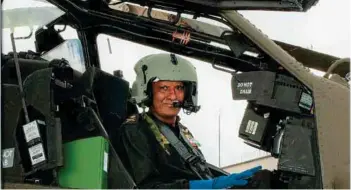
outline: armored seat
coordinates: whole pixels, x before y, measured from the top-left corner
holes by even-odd
[[[102,135],[103,136],[110,140],[115,136],[118,128],[129,114],[133,113],[134,109],[128,109],[133,106],[128,101],[130,94],[128,82],[118,77],[112,75],[94,67],[90,67],[76,80],[72,83],[73,87],[68,98],[77,102],[80,98],[84,103],[83,110],[79,111],[80,115],[69,114],[65,117],[77,117],[79,125],[63,125],[69,127],[63,127],[63,142],[71,142],[78,139],[84,139]],[[110,152],[108,158],[109,162],[108,173],[108,188],[132,188],[135,186],[133,181],[120,160],[121,155],[117,155],[115,148],[110,146]],[[73,118],[63,120],[65,121],[76,122]],[[66,105],[67,107],[68,97],[65,98]],[[96,119],[94,112],[98,117]],[[75,110],[73,109],[65,109],[68,110]],[[104,133],[106,130],[106,137]]]
[[[90,67],[76,80],[72,82],[73,87],[65,98],[61,98],[61,102],[67,101],[69,99],[73,100],[79,98],[83,96],[91,100],[90,106],[94,108],[99,116],[102,123],[109,136],[113,136],[117,129],[128,116],[129,115],[135,113],[136,109],[129,101],[130,93],[129,87],[129,83],[123,79],[112,75],[94,67]],[[67,135],[73,134],[76,132],[69,131]],[[75,137],[69,137],[72,138],[77,138]]]

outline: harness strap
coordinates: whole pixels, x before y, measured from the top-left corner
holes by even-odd
[[[161,145],[167,152],[169,155],[169,150],[165,147],[165,143],[170,144],[175,148],[178,153],[182,158],[190,167],[192,170],[199,178],[204,179],[210,179],[213,177],[209,175],[209,171],[206,167],[206,163],[201,154],[191,146],[190,142],[185,138],[182,132],[180,132],[181,136],[181,137],[186,144],[190,147],[192,151],[188,151],[190,150],[184,145],[184,143],[177,138],[171,129],[165,125],[158,126],[149,116],[145,114],[145,118],[146,120],[150,125],[152,132],[155,134],[156,138]]]

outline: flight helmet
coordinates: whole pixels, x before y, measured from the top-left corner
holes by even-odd
[[[198,96],[197,85],[198,84],[197,77],[196,68],[187,60],[181,57],[174,54],[164,53],[154,54],[144,57],[138,61],[134,68],[136,75],[136,79],[132,86],[132,101],[138,105],[143,108],[151,106],[152,100],[152,82],[159,81],[180,81],[184,83],[185,93],[184,102],[179,103],[178,107],[182,107],[185,111],[192,112],[196,112],[201,108],[197,104],[197,94]]]

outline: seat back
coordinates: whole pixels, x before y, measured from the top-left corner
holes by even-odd
[[[129,115],[138,110],[132,106],[135,106],[129,102],[130,94],[129,83],[125,80],[121,78],[114,76],[99,69],[92,67],[86,70],[83,74],[81,78],[75,83],[72,85],[76,86],[76,94],[83,92],[87,96],[91,98],[95,101],[97,107],[98,113],[103,124],[109,135],[112,135],[127,117]]]
[[[2,102],[3,109],[2,114],[3,119],[1,124],[3,139],[2,151],[14,150],[13,158],[10,161],[14,164],[8,164],[9,160],[6,161],[8,165],[4,170],[3,176],[5,181],[20,182],[28,182],[36,178],[43,184],[51,184],[54,178],[54,169],[63,165],[62,149],[61,126],[60,118],[56,117],[56,107],[54,102],[53,89],[55,85],[53,78],[62,75],[61,69],[52,67],[48,68],[50,62],[31,60],[26,60],[22,59],[19,64],[21,68],[24,99],[26,104],[23,105],[19,88],[16,84],[17,78],[13,62],[7,62],[2,68],[2,78],[3,76],[2,87],[3,91]],[[38,120],[38,127],[40,138],[35,138],[28,142],[26,140],[23,125],[27,124],[24,118],[23,109],[24,105],[27,109],[30,122]],[[35,159],[39,155],[30,156],[28,149],[37,143],[43,145],[45,161],[39,164],[32,164],[31,159]]]
[[[38,178],[41,184],[51,184],[54,177],[53,169],[63,165],[61,134],[61,128],[59,118],[56,118],[52,110],[51,91],[51,86],[52,68],[48,68],[35,71],[27,76],[26,80],[23,83],[24,98],[26,105],[22,105],[22,99],[18,86],[11,84],[2,84],[3,94],[2,104],[4,108],[2,114],[3,119],[2,126],[3,142],[2,151],[9,150],[13,150],[14,154],[12,160],[7,160],[7,162],[11,161],[13,164],[4,169],[4,180],[15,182],[27,182]],[[35,128],[31,127],[31,132],[26,135],[33,135],[33,129],[38,130],[38,135],[33,136],[33,139],[27,142],[23,126],[27,124],[24,118],[23,106],[27,109],[30,122],[37,121],[39,122]],[[41,145],[43,149],[37,149],[35,145]],[[35,152],[31,156],[30,152],[35,149],[38,151]],[[38,158],[44,158],[44,160],[38,161]]]
[[[22,80],[25,80],[25,78],[35,71],[38,70],[46,68],[50,65],[48,61],[40,60],[26,59],[20,58],[19,60],[18,58],[21,74]],[[1,71],[2,77],[1,75],[2,83],[5,84],[18,84],[15,62],[13,58],[7,60],[5,64],[2,66]]]
[[[56,116],[57,112],[58,111],[54,101],[54,89],[56,85],[55,81],[62,75],[62,68],[47,68],[45,69],[37,70],[28,76],[23,83],[23,88],[25,96],[26,105],[32,108],[32,109],[28,111],[32,117],[32,121],[36,119],[41,119],[45,121],[45,127],[43,130],[44,142],[46,141],[47,154],[48,164],[44,169],[53,169],[63,165],[62,150],[61,123],[61,119]],[[71,73],[69,69],[67,72]]]
[[[97,71],[97,77],[94,83],[95,88],[94,89],[94,93],[95,97],[99,110],[100,116],[105,127],[109,134],[116,132],[115,129],[119,127],[126,118],[128,113],[127,106],[128,108],[128,100],[130,95],[129,88],[129,83],[122,79],[104,72],[102,71]]]
[[[129,102],[130,94],[129,83],[125,80],[121,78],[99,70],[96,70],[97,77],[94,83],[94,93],[97,104],[102,122],[109,136],[111,141],[116,137],[119,126],[123,123],[128,116],[138,111],[134,105]],[[124,167],[120,159],[123,155],[118,155],[117,157],[112,154],[111,153],[109,157],[110,163],[108,179],[108,187],[113,189],[118,188],[134,188],[134,183],[128,172]],[[114,149],[116,147],[111,147]]]
[[[107,132],[110,141],[115,135],[118,128],[126,118],[128,115],[128,100],[130,96],[128,82],[120,78],[119,78],[93,67],[87,69],[79,79],[73,83],[73,88],[70,96],[74,99],[84,96],[91,101],[90,105],[86,105],[84,106],[93,108],[97,113],[105,131]],[[108,188],[118,189],[122,188],[125,189],[134,188],[134,182],[120,160],[121,155],[113,154],[114,147],[109,146],[108,166]],[[80,138],[88,138],[96,136],[104,136],[102,130],[98,127],[96,127],[96,122],[91,115],[82,113],[80,120],[85,120],[88,126],[95,122],[95,127],[91,128],[91,130],[87,130],[87,128],[82,126],[75,128],[71,125],[66,125],[70,128],[64,127],[63,130],[63,134],[64,142],[74,141]],[[75,121],[72,117],[69,121]],[[71,114],[70,116],[76,117]]]

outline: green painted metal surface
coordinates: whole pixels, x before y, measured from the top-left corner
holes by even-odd
[[[107,142],[102,136],[88,138],[76,140],[68,143],[64,143],[64,167],[60,169],[58,175],[58,179],[60,187],[67,188],[71,188],[106,189],[107,187],[108,156],[109,147]]]

